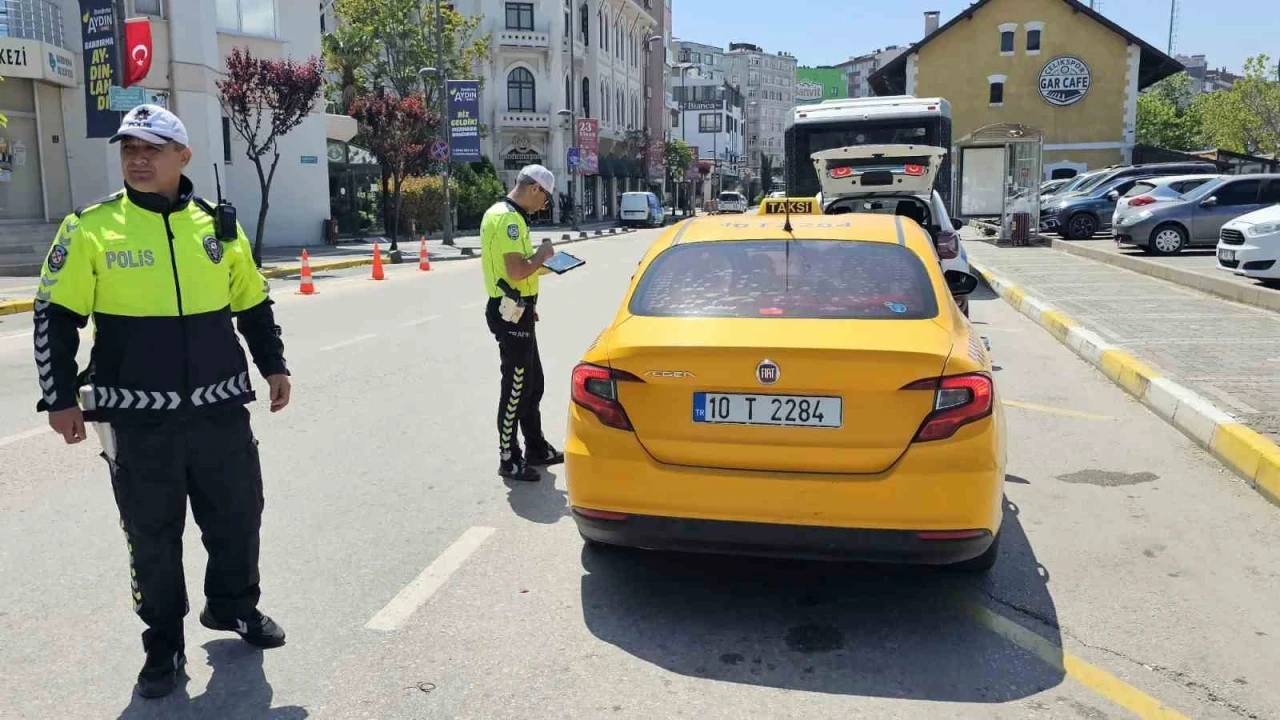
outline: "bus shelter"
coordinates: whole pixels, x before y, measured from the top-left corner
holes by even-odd
[[[1043,133],[1038,129],[1018,124],[1002,123],[985,126],[957,141],[956,148],[959,179],[957,197],[958,216],[997,236],[997,242],[1010,242],[1015,245],[1026,245],[1039,228],[1040,187],[1043,161]]]

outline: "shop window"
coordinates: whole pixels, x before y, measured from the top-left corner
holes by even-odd
[[[989,87],[989,105],[995,107],[999,107],[1003,105],[1005,84],[1007,80],[1006,75],[993,75],[988,77]]]
[[[999,26],[1000,36],[1000,53],[1004,56],[1010,56],[1014,54],[1015,48],[1015,37],[1017,28],[1017,24],[1009,23],[1011,24],[1004,24]]]
[[[1044,22],[1030,22],[1025,24],[1026,36],[1026,49],[1028,55],[1039,55],[1041,51],[1042,35],[1044,26]]]
[[[532,3],[516,2],[508,2],[505,7],[506,13],[506,29],[511,30],[533,31],[534,27],[533,18],[534,7]]]

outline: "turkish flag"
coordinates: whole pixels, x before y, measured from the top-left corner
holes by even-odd
[[[123,87],[128,87],[142,81],[147,75],[151,67],[153,47],[150,20],[146,18],[133,18],[126,21],[125,26],[125,45],[128,50],[127,60],[125,64],[126,70]]]

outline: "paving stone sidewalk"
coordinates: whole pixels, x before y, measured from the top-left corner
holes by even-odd
[[[999,247],[972,238],[965,243],[971,261],[1025,290],[1028,294],[1073,317],[1076,321],[1156,368],[1173,381],[1181,383],[1276,442],[1280,442],[1280,314],[1227,301],[1179,285],[1045,247]]]

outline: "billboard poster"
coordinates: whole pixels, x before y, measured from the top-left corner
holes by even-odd
[[[454,162],[475,162],[481,159],[479,124],[480,115],[478,80],[449,80],[447,84],[448,100],[448,115],[451,155]]]
[[[578,145],[580,150],[580,166],[582,174],[587,175],[599,174],[599,120],[594,118],[577,118]]]
[[[665,143],[661,140],[655,140],[650,143],[648,151],[648,171],[650,180],[655,181],[662,180],[664,176],[665,160]]]
[[[79,0],[81,15],[81,30],[83,41],[83,65],[85,69],[86,138],[107,138],[113,136],[120,124],[120,114],[110,109],[110,86],[121,85],[117,76],[117,49],[115,39],[115,18],[112,0]]]
[[[832,99],[848,98],[848,83],[845,71],[839,68],[823,67],[798,67],[796,71],[796,92],[795,96],[797,105],[810,104]]]

